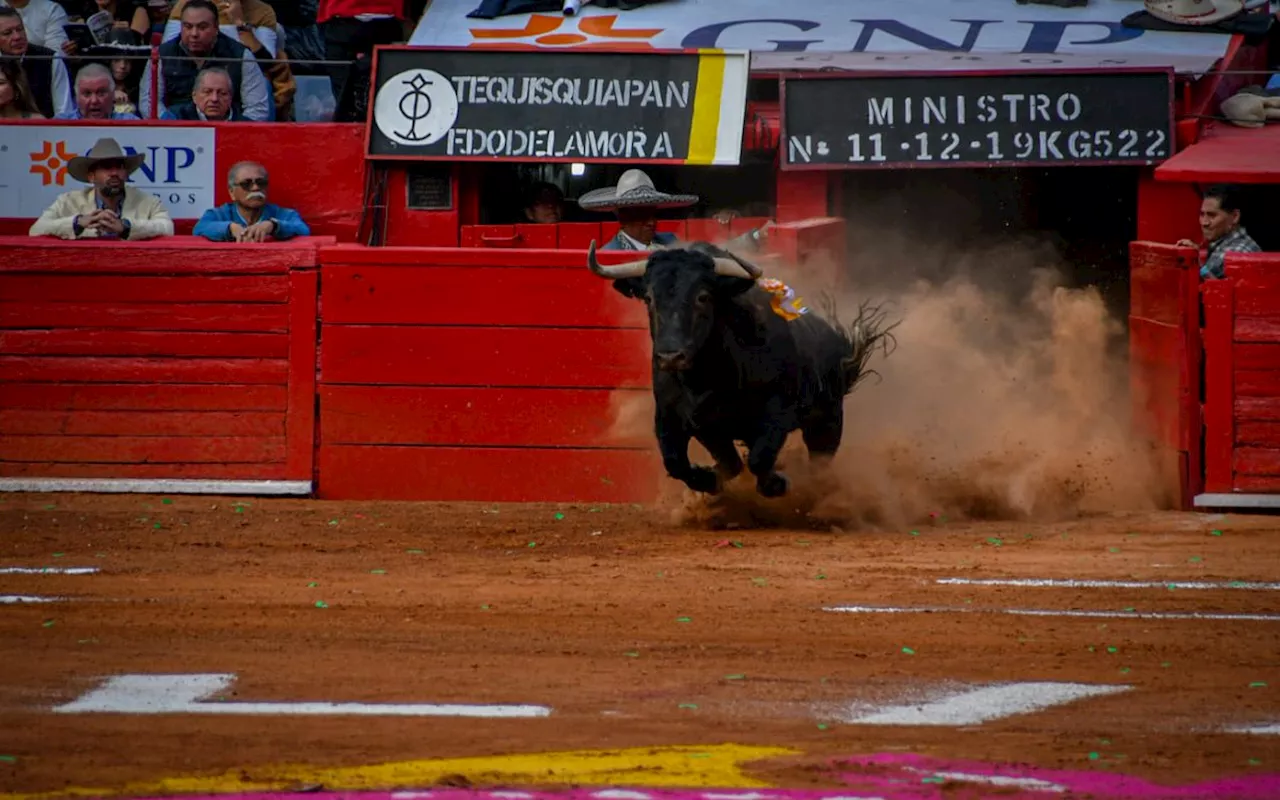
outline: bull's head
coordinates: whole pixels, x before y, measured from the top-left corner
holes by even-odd
[[[702,242],[683,248],[662,249],[652,253],[645,259],[612,266],[602,266],[596,259],[596,245],[593,239],[588,252],[588,266],[595,275],[614,281],[614,288],[625,296],[642,299],[648,307],[655,360],[660,369],[671,371],[688,370],[712,330],[717,310],[734,297],[751,288],[763,273],[757,266],[726,251]]]

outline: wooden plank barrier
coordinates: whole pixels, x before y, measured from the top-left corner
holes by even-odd
[[[1197,506],[1280,506],[1280,253],[1230,254],[1226,258],[1225,279],[1206,281],[1202,289],[1205,313],[1205,494],[1197,498]]]
[[[462,247],[586,250],[593,238],[599,248],[617,234],[619,227],[616,219],[602,222],[580,222],[549,224],[485,225],[460,225],[460,242]],[[740,217],[723,224],[714,219],[699,218],[676,220],[659,220],[657,227],[658,231],[675,233],[681,240],[690,241],[698,240],[721,243],[765,224],[769,219],[761,217]]]
[[[1179,485],[1179,507],[1189,509],[1202,484],[1201,341],[1200,335],[1198,254],[1192,249],[1160,243],[1139,241],[1130,244],[1129,364],[1131,412],[1138,432],[1155,446],[1168,479]]]
[[[647,317],[643,304],[623,297],[585,267],[585,252],[541,249],[369,248],[338,246],[321,250],[321,281],[318,494],[324,498],[503,501],[645,502],[655,498],[662,473],[648,419],[635,431],[616,430],[613,423],[629,404],[644,404],[649,390],[650,354]],[[618,263],[635,254],[604,253],[601,262]]]
[[[170,491],[198,491],[210,481],[289,481],[305,494],[313,481],[317,250],[332,238],[311,238],[258,245],[216,244],[188,236],[143,242],[77,242],[17,237],[0,239],[0,478],[5,488],[27,488],[44,479],[76,479],[82,487],[111,491],[120,480],[137,489],[147,481],[189,480]]]

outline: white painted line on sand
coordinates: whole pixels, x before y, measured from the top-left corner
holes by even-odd
[[[95,567],[41,567],[37,568],[23,567],[0,567],[0,575],[7,574],[66,574],[70,575],[93,574],[99,572],[99,568]]]
[[[1257,735],[1280,735],[1280,723],[1279,723],[1252,726],[1244,726],[1227,729],[1227,733],[1239,733]]]
[[[197,702],[230,687],[236,678],[234,674],[132,675],[112,676],[99,687],[70,702],[53,708],[54,713],[187,714],[429,716],[508,718],[547,717],[552,712],[549,707],[529,705],[393,704],[309,702],[285,703]]]
[[[1056,579],[988,579],[944,578],[935,580],[935,584],[944,585],[1036,587],[1055,588],[1145,588],[1207,590],[1218,590],[1222,589],[1280,591],[1280,583],[1235,581],[1217,582],[1191,581],[1135,581]]]
[[[1127,685],[1097,685],[1045,682],[1021,682],[980,687],[949,694],[937,700],[901,704],[855,713],[843,720],[847,724],[870,725],[902,725],[963,727],[1065,704],[1086,698],[1120,693],[1133,688]]]
[[[1029,616],[1128,619],[1211,620],[1280,622],[1280,614],[1243,614],[1200,612],[1147,612],[1029,609],[946,607],[890,607],[868,606],[835,606],[822,609],[829,612],[865,614],[920,613],[956,613],[999,614]]]
[[[65,599],[60,597],[50,597],[19,595],[0,595],[0,604],[46,603],[59,602]]]
[[[1005,788],[1018,788],[1042,792],[1063,793],[1068,791],[1069,787],[1041,779],[994,775],[985,775],[953,771],[930,771],[913,768],[913,772],[956,781],[984,784]]]
[[[1,478],[0,492],[76,492],[99,493],[191,494],[236,495],[306,495],[312,492],[312,481],[258,480],[143,479],[117,479]]]

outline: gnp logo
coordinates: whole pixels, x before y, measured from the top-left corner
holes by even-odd
[[[147,146],[140,151],[134,147],[126,145],[123,150],[131,156],[143,151],[145,158],[136,175],[129,178],[132,183],[135,177],[144,178],[146,183],[153,186],[174,185],[182,182],[180,175],[182,171],[194,165],[198,153],[203,153],[203,147],[196,148],[177,146]],[[67,142],[43,140],[40,151],[29,153],[32,163],[29,172],[40,175],[42,186],[56,185],[63,186],[67,175],[67,164],[79,154],[67,152]]]
[[[30,153],[31,165],[28,172],[40,175],[42,186],[58,185],[64,186],[67,173],[67,164],[74,155],[66,152],[66,143],[63,141],[51,142],[45,139],[42,143],[42,148],[37,152]]]
[[[616,29],[614,25],[618,15],[584,16],[567,17],[556,15],[532,14],[522,29],[470,29],[471,36],[477,41],[468,46],[498,47],[519,50],[536,50],[542,47],[562,47],[583,50],[652,50],[653,46],[647,41],[660,34],[665,29],[656,28]],[[576,24],[576,32],[562,30],[567,23]],[[533,39],[533,44],[515,41],[520,39]]]

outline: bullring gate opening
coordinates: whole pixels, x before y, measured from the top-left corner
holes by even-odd
[[[837,36],[797,44],[794,23],[765,22],[725,8],[718,23],[654,7],[621,14],[587,6],[575,20],[552,18],[590,46],[539,41],[540,15],[484,21],[454,19],[437,3],[409,44],[376,50],[365,123],[271,123],[19,121],[0,127],[5,150],[28,160],[5,175],[23,188],[0,221],[0,488],[309,494],[354,499],[647,502],[664,479],[651,440],[617,430],[618,407],[649,390],[649,347],[645,312],[585,270],[586,248],[616,236],[617,217],[578,208],[575,199],[641,167],[662,191],[700,196],[693,209],[663,213],[657,229],[685,240],[725,241],[769,224],[761,263],[781,262],[820,286],[888,269],[868,257],[876,230],[954,243],[1032,234],[1055,239],[1077,285],[1099,285],[1113,311],[1127,319],[1134,423],[1161,453],[1180,507],[1265,504],[1280,493],[1280,437],[1273,436],[1273,369],[1269,272],[1280,246],[1257,212],[1275,205],[1277,128],[1235,126],[1219,110],[1272,64],[1267,40],[1226,33],[1132,32],[1097,7],[1067,11],[1018,6],[1030,22],[991,22],[995,42],[958,51],[929,20],[863,21],[851,53]],[[153,242],[66,242],[24,235],[42,206],[70,187],[54,162],[85,151],[105,130],[145,158],[145,181],[171,209],[178,236]],[[221,184],[230,165],[249,156],[269,168],[274,202],[300,210],[313,236],[259,245],[216,244],[189,236],[202,210],[226,198]],[[1200,284],[1198,253],[1173,244],[1197,237],[1198,187],[1225,181],[1252,186],[1246,216],[1264,254],[1228,257],[1226,280]],[[539,224],[524,217],[530,183],[554,183],[566,200],[563,220]],[[591,31],[656,30],[663,45],[625,48]],[[1102,25],[1111,33],[1102,45],[1074,35],[1072,25]]]

